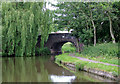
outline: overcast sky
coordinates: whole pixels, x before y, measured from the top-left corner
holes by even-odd
[[[46,9],[47,8],[51,10],[55,10],[56,8],[52,6],[50,6],[52,5],[47,3],[46,5]],[[55,0],[48,0],[48,2],[49,2],[56,5],[57,3],[57,1]]]

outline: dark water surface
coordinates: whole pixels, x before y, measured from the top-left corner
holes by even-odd
[[[40,57],[22,57],[2,58],[2,82],[94,82],[92,81],[97,82],[110,82],[114,81],[106,78],[101,77],[85,72],[79,72],[73,73],[61,67],[54,63],[54,61],[50,60],[53,58],[50,56],[42,56]]]

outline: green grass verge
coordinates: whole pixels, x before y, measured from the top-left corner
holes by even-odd
[[[82,82],[101,82],[99,80],[93,79],[93,78],[86,75],[83,74],[85,73],[80,73],[73,71],[61,64],[60,63],[58,60],[54,62],[59,65],[60,66],[61,66],[66,69],[73,73],[74,73],[77,78],[78,79],[82,79],[83,81]],[[81,82],[81,80],[79,81]],[[82,75],[82,76],[81,77],[81,75]]]
[[[84,47],[84,50],[80,53],[82,54],[76,53],[76,56],[82,57],[97,61],[108,63],[113,64],[120,65],[118,62],[118,59],[119,61],[120,59],[119,60],[118,57],[118,43],[115,44],[111,43],[108,43],[104,44],[98,44],[94,47],[95,46]]]
[[[69,55],[65,53],[65,54],[60,55],[56,56],[56,62],[62,61],[65,62],[69,62],[77,64],[76,65],[76,69],[84,67],[89,68],[91,68],[103,71],[108,72],[112,72],[112,74],[116,76],[117,75],[118,77],[118,67],[116,66],[110,66],[98,63],[96,63],[85,61],[79,60],[78,58],[67,56]]]
[[[120,61],[120,59],[119,59],[116,57],[108,57],[104,55],[105,56],[98,56],[94,57],[91,55],[85,55],[77,53],[75,55],[79,57],[87,58],[88,59],[97,61],[107,63],[118,65],[120,65],[118,62]]]
[[[101,56],[107,56],[111,58],[112,57],[118,57],[118,43],[112,44],[114,43],[108,43],[104,44],[98,44],[95,46],[84,47],[83,53],[82,51],[81,54],[86,55],[92,55],[92,57]]]
[[[112,44],[114,43],[107,43],[103,44],[98,44],[94,47],[95,46],[87,46],[89,47],[85,46],[84,49],[81,53],[76,53],[76,56],[87,58],[93,60],[102,62],[107,63],[113,64],[120,65],[118,62],[118,43]],[[72,44],[68,43],[66,44],[62,47],[62,50],[63,52],[68,51],[68,53],[72,53],[75,52],[76,48],[70,45]],[[120,59],[119,60],[120,62]]]

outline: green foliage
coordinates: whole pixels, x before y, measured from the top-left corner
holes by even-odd
[[[76,52],[76,48],[75,47],[72,43],[68,42],[69,43],[65,43],[62,47],[62,52],[65,53]]]
[[[0,24],[0,52],[2,52],[2,26]]]
[[[93,39],[95,39],[95,38],[92,37],[95,36],[94,32],[93,31],[96,31],[96,36],[96,40],[98,43],[107,42],[105,41],[109,42],[112,41],[109,23],[109,19],[107,13],[112,19],[112,26],[113,28],[112,33],[115,37],[116,42],[118,42],[119,38],[119,20],[119,4],[120,2],[108,2],[110,3],[104,2],[98,2],[100,3],[92,2],[88,3],[78,2],[60,2],[56,5],[53,6],[58,7],[57,11],[56,9],[55,12],[55,16],[54,14],[55,20],[56,21],[54,21],[58,29],[65,29],[69,31],[70,29],[74,29],[73,30],[72,34],[77,38],[81,38],[81,42],[85,42],[83,43],[89,45],[93,44]],[[94,30],[93,29],[94,27]]]
[[[104,44],[98,44],[94,47],[92,46],[84,47],[84,50],[80,53],[82,54],[76,53],[76,56],[78,56],[90,59],[102,62],[107,63],[113,64],[120,65],[118,62],[119,61],[118,56],[118,44],[117,43],[115,44],[111,43],[108,43]]]
[[[50,55],[51,54],[50,50],[46,47],[42,48],[36,48],[36,55]]]
[[[118,44],[116,43],[117,44],[107,43],[105,44],[99,44],[94,47],[93,46],[85,47],[83,51],[82,53],[81,51],[81,54],[86,55],[98,56],[102,56],[100,55],[104,56],[103,55],[117,57],[118,55],[117,56],[118,52]]]
[[[43,10],[43,2],[38,3],[34,2],[29,3],[29,2],[24,3],[22,2],[15,3],[3,2],[2,5],[2,36],[2,42],[3,42],[2,46],[3,54],[7,55],[24,56],[34,56],[35,54],[35,48],[37,41],[38,35],[41,34],[41,45],[44,45],[44,43],[47,39],[48,35],[51,30],[49,21],[50,21],[50,17],[49,10]],[[42,31],[39,31],[40,30]]]
[[[82,71],[84,68],[85,64],[79,63],[77,61],[76,66],[76,70],[78,71]]]
[[[50,10],[46,9],[46,10],[41,17],[42,18],[44,18],[41,23],[43,23],[43,24],[40,29],[41,39],[41,45],[42,49],[44,46],[44,42],[46,42],[48,38],[49,34],[50,32],[51,34],[52,27],[51,23],[52,25],[52,12]],[[43,31],[44,31],[44,32],[43,33]]]

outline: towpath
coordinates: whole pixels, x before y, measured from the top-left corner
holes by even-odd
[[[86,58],[76,56],[74,55],[76,54],[72,53],[68,55],[76,58],[77,58],[81,60],[87,61],[95,63],[99,63],[107,65],[120,67],[120,65],[111,64],[102,62],[97,61],[88,59]]]

